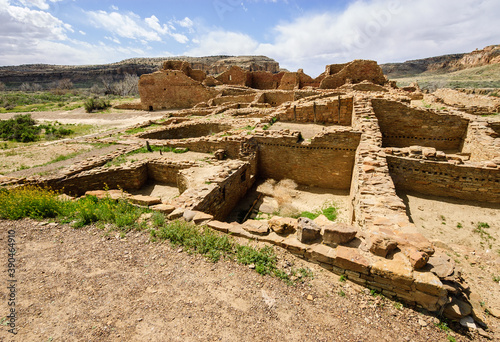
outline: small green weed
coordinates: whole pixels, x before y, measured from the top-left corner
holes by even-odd
[[[318,216],[323,215],[329,220],[331,221],[335,221],[337,217],[337,210],[336,206],[332,203],[326,203],[323,207],[322,209],[314,211],[315,212],[304,211],[299,214],[293,216],[296,218],[300,217],[304,217],[308,218],[312,220],[316,219]]]
[[[500,276],[493,276],[493,281],[497,283],[499,283],[500,281]]]
[[[342,290],[341,289],[338,293],[339,296],[341,297],[345,297],[346,295],[346,293]]]
[[[346,282],[347,278],[345,275],[341,275],[339,279],[340,282]]]
[[[308,277],[312,277],[312,272],[304,269],[291,270],[290,275],[277,267],[277,258],[272,248],[268,246],[257,248],[246,245],[240,245],[226,235],[222,235],[206,227],[202,228],[192,224],[177,220],[177,221],[170,222],[157,225],[150,232],[153,241],[158,241],[169,240],[171,244],[178,246],[182,246],[186,251],[203,255],[213,262],[217,262],[222,258],[226,258],[234,260],[243,265],[252,266],[260,275],[270,275],[281,279],[291,285],[295,283],[290,276],[299,275],[296,279],[302,279]]]

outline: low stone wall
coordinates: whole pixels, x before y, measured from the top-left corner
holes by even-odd
[[[166,184],[174,184],[178,187],[178,176],[180,170],[190,168],[196,165],[191,162],[174,162],[167,159],[157,159],[153,160],[148,160],[147,165],[147,169],[148,179],[158,182]]]
[[[286,122],[336,124],[350,127],[352,119],[353,98],[351,97],[339,95],[337,98],[325,98],[312,101],[294,103],[290,105],[285,109],[279,112],[279,120]]]
[[[229,124],[217,123],[212,123],[208,122],[204,123],[197,122],[197,123],[188,122],[177,125],[171,127],[163,128],[158,129],[153,131],[143,133],[138,135],[139,138],[148,139],[179,139],[192,138],[206,136],[225,131],[231,129],[231,126]]]
[[[295,181],[300,184],[335,189],[350,189],[355,154],[359,141],[360,133],[349,129],[337,129],[316,136],[309,142],[299,141],[298,133],[274,132],[263,131],[261,136],[256,134],[250,141],[258,146],[258,170],[259,177],[279,180],[287,178]]]
[[[425,161],[408,158],[392,156],[387,156],[390,172],[396,186],[401,189],[414,191],[430,195],[451,197],[482,202],[491,202],[496,203],[500,202],[500,168],[483,168],[466,165],[454,165],[447,162]]]
[[[115,189],[120,188],[126,190],[133,190],[140,189],[148,179],[147,162],[138,162],[133,164],[107,168],[99,168],[83,172],[70,177],[50,179],[44,181],[39,184],[42,186],[46,186],[56,190],[60,190],[69,195],[76,196],[82,196],[86,191],[93,190],[101,190],[105,188]]]
[[[429,147],[433,147],[440,150],[460,150],[463,142],[465,138],[469,121],[461,116],[448,113],[439,113],[429,110],[424,110],[416,109],[399,102],[386,99],[372,99],[372,105],[383,135],[383,147],[406,147],[415,145]]]
[[[456,90],[442,88],[435,91],[433,95],[437,97],[437,100],[447,105],[453,106],[459,110],[472,114],[479,115],[497,113],[500,111],[500,99],[493,96],[487,96],[476,94],[468,94],[464,92]]]
[[[471,161],[480,161],[500,159],[500,125],[488,121],[484,119],[480,120],[476,120],[470,123],[462,150],[465,153],[470,153],[471,157]]]

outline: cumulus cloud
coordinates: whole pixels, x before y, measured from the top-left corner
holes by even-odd
[[[331,12],[307,14],[290,22],[277,25],[274,29],[276,39],[272,43],[258,45],[256,53],[269,55],[281,61],[286,67],[297,68],[302,65],[316,73],[321,72],[320,66],[313,66],[311,62],[324,64],[339,63],[359,58],[374,59],[380,62],[402,61],[412,58],[418,58],[454,52],[466,52],[477,47],[483,47],[494,41],[498,26],[496,16],[500,11],[500,2],[493,0],[465,0],[460,2],[460,6],[453,0],[442,0],[438,2],[433,0],[410,1],[396,0],[375,0],[371,1],[355,1],[341,13]]]
[[[101,11],[90,11],[86,13],[90,21],[95,27],[104,29],[121,37],[125,38],[149,41],[161,41],[161,38],[156,30],[148,29],[145,27],[155,23],[155,19],[147,18],[145,26],[142,22],[141,19],[138,15],[131,12],[123,14],[116,12],[108,12],[100,10]]]
[[[194,40],[199,42],[198,46],[195,47],[186,52],[187,55],[199,56],[214,55],[240,55],[251,54],[255,52],[259,44],[248,35],[242,33],[232,32],[221,30],[211,31]]]
[[[25,6],[32,7],[36,7],[43,10],[46,10],[50,8],[50,6],[47,2],[47,0],[19,0],[20,3]],[[52,3],[54,3],[62,1],[63,0],[48,0]]]

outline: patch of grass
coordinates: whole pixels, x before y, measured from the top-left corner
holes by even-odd
[[[450,330],[450,328],[448,326],[447,322],[443,321],[438,322],[440,323],[435,323],[436,326],[441,330],[446,332]]]
[[[45,164],[43,165],[47,165],[74,158],[75,157],[81,153],[79,152],[75,152],[65,155],[60,155],[56,157],[52,160]]]
[[[314,212],[305,211],[293,216],[296,218],[300,217],[304,217],[308,218],[312,220],[316,219],[318,216],[323,215],[329,220],[331,221],[335,221],[337,217],[338,214],[336,206],[335,207],[332,203],[328,203],[324,205],[322,209],[314,211]]]
[[[27,217],[35,219],[56,218],[66,223],[73,222],[74,227],[81,227],[96,222],[111,223],[120,229],[123,233],[133,228],[139,228],[137,221],[140,215],[149,210],[134,206],[127,202],[121,200],[117,201],[108,198],[98,199],[94,196],[88,196],[76,201],[66,201],[59,199],[57,192],[47,189],[30,186],[8,190],[4,189],[0,191],[0,219],[18,220]]]
[[[181,246],[191,253],[195,253],[203,255],[213,262],[216,262],[223,258],[231,259],[243,265],[252,266],[260,275],[270,275],[283,280],[288,284],[294,284],[291,275],[300,274],[299,278],[312,277],[312,273],[304,269],[294,270],[289,274],[277,267],[277,258],[272,248],[268,246],[258,248],[246,245],[241,245],[237,243],[230,237],[216,232],[206,227],[199,227],[193,224],[178,220],[170,222],[165,222],[154,227],[150,232],[153,241],[161,240],[159,241],[169,240],[172,245],[177,246]]]
[[[483,242],[485,242],[489,244],[489,248],[492,248],[492,244],[491,241],[495,241],[496,240],[490,233],[485,230],[486,229],[490,228],[489,224],[484,222],[479,222],[473,232],[479,234],[482,240],[484,240],[480,243],[483,244]]]
[[[378,291],[374,289],[371,289],[370,291],[370,295],[374,297],[378,297],[378,296],[382,297],[383,295]]]
[[[124,132],[127,134],[131,134],[129,135],[140,133],[156,128],[161,127],[161,125],[157,124],[152,124],[146,127],[138,127],[129,129]]]
[[[346,295],[346,293],[342,290],[341,289],[338,293],[339,296],[341,297],[345,297]]]
[[[404,306],[402,303],[395,301],[393,303],[395,309],[400,310],[402,310]]]
[[[493,276],[493,278],[492,278],[494,282],[499,283],[500,281],[500,276]]]
[[[345,275],[341,275],[339,279],[340,282],[346,282],[347,278]]]
[[[455,226],[459,229],[463,228],[463,225],[461,223],[457,223],[457,226]]]

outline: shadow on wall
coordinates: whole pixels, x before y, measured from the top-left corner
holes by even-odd
[[[383,147],[397,147],[401,148],[405,147],[414,146],[432,147],[438,150],[460,152],[467,132],[469,121],[459,116],[443,114],[439,114],[430,110],[420,110],[412,108],[407,105],[398,102],[381,99],[373,99],[372,103],[375,114],[378,120],[383,137]]]

